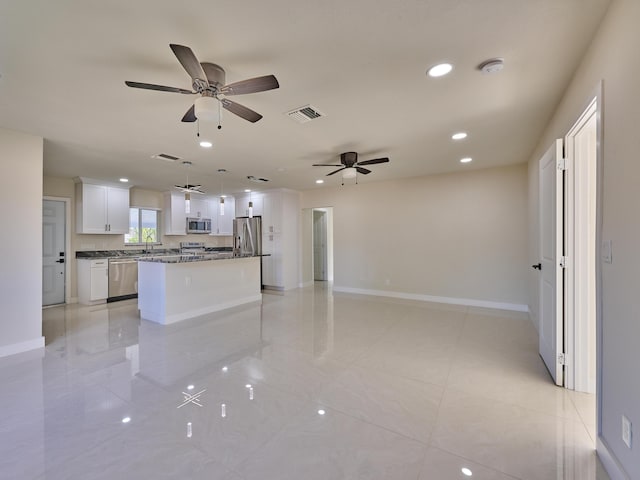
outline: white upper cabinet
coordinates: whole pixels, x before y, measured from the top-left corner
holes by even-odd
[[[164,192],[164,216],[163,227],[165,235],[186,235],[186,224],[185,203],[184,194],[175,192]]]
[[[102,184],[94,180],[80,178],[76,186],[76,233],[95,234],[126,234],[129,230],[129,188]]]
[[[186,217],[191,218],[212,218],[209,208],[210,202],[199,194],[191,194],[190,209],[190,213],[187,214]]]
[[[211,235],[220,235],[229,236],[233,235],[233,220],[235,217],[235,199],[231,196],[227,196],[224,200],[224,215],[220,214],[220,197],[215,197],[210,201],[209,208],[212,218],[212,231]]]
[[[249,193],[245,194],[236,196],[235,201],[235,205],[236,217],[245,217],[249,215],[249,202],[251,201],[253,205],[253,216],[263,216],[263,194],[258,192],[252,192],[250,195]]]

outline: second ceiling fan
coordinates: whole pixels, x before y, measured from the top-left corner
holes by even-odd
[[[261,119],[262,115],[242,105],[228,99],[227,96],[255,93],[279,88],[279,83],[274,75],[268,75],[240,81],[225,85],[225,72],[223,68],[216,64],[204,62],[200,63],[191,49],[184,45],[170,44],[171,49],[192,80],[192,90],[160,85],[128,81],[124,82],[129,87],[192,95],[200,94],[200,96],[182,118],[182,122],[194,122],[198,120],[212,120],[217,110],[216,102],[220,102],[223,108],[248,121],[254,123]]]
[[[389,158],[385,157],[358,162],[358,152],[345,152],[340,154],[341,165],[331,164],[313,164],[313,166],[325,166],[342,167],[327,174],[328,177],[346,169],[353,169],[359,173],[366,175],[372,171],[362,167],[362,165],[370,165],[384,163],[389,163]]]

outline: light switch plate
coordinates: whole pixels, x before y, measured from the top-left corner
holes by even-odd
[[[602,245],[601,254],[603,262],[610,264],[612,263],[612,244],[611,240],[606,240],[602,242]]]
[[[632,425],[629,419],[624,415],[622,415],[622,440],[630,450],[631,449],[632,441]]]

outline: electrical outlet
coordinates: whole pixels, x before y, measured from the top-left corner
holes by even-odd
[[[622,415],[622,439],[629,449],[631,449],[632,441],[632,424],[628,418],[624,415]]]
[[[185,276],[185,286],[190,287],[191,285],[191,276]]]

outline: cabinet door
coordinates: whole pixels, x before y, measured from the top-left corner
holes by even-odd
[[[207,200],[200,198],[193,198],[199,196],[196,194],[191,194],[191,199],[190,212],[187,217],[200,218],[211,218],[209,210],[209,203]]]
[[[124,234],[129,232],[129,189],[125,189],[112,187],[107,187],[107,233],[114,234]]]
[[[262,252],[265,256],[262,257],[262,284],[266,286],[275,286],[274,272],[273,249],[274,244],[273,239],[274,236],[269,234],[264,234],[262,241]]]
[[[235,201],[234,197],[226,196],[224,204],[224,215],[220,215],[220,199],[216,197],[210,204],[210,211],[212,214],[212,235],[221,235],[228,236],[233,235],[233,220],[235,217]]]
[[[184,195],[170,192],[166,192],[164,196],[164,223],[163,227],[165,235],[186,235],[186,220]]]
[[[107,233],[107,206],[106,187],[101,185],[83,184],[81,186],[82,203],[81,205],[82,211],[78,213],[82,216],[82,229],[77,233]]]
[[[250,195],[242,195],[237,197],[235,203],[235,209],[237,217],[245,217],[249,214],[248,210],[249,202],[251,201],[253,205],[253,216],[263,216],[263,194],[259,193],[253,193]]]
[[[92,267],[90,270],[90,301],[106,299],[108,296],[108,266],[102,267]]]
[[[266,233],[281,233],[282,209],[282,196],[281,192],[268,192],[264,194],[263,203],[263,231]]]

